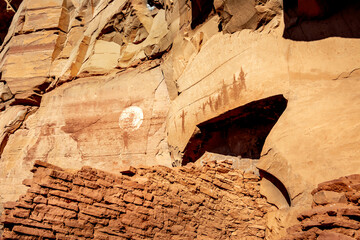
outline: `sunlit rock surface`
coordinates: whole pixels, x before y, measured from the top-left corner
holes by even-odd
[[[72,167],[79,170],[84,164],[109,172],[117,173],[125,167],[142,165],[149,166],[159,165],[176,166],[196,161],[206,152],[254,162],[261,177],[261,193],[280,210],[268,214],[266,239],[276,239],[285,233],[285,229],[296,222],[296,214],[309,207],[313,200],[311,192],[319,183],[360,172],[359,147],[360,93],[360,53],[359,4],[356,0],[336,1],[304,0],[198,0],[194,1],[148,0],[93,0],[32,0],[16,1],[0,1],[2,26],[0,30],[1,45],[0,50],[0,156],[0,209],[4,202],[16,200],[25,190],[21,182],[30,176],[29,170],[37,159],[63,168]]]

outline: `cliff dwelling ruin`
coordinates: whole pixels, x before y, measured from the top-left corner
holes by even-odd
[[[301,240],[360,240],[360,0],[42,0],[0,0],[0,240],[61,240],[136,240],[143,239],[176,240]]]

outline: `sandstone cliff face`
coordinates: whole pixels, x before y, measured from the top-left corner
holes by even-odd
[[[22,188],[14,188],[27,173],[34,160],[39,159],[57,164],[63,167],[73,166],[78,169],[85,164],[115,172],[125,166],[134,165],[171,165],[165,132],[165,121],[170,103],[164,78],[157,61],[150,62],[136,69],[121,70],[116,68],[120,57],[120,49],[132,44],[134,38],[133,34],[144,24],[150,29],[153,21],[164,21],[164,10],[149,15],[145,3],[131,4],[125,1],[90,3],[86,2],[56,1],[24,1],[13,22],[2,51],[3,108],[2,117],[3,127],[1,155],[1,171],[3,191],[2,196],[8,200],[15,197]],[[133,44],[141,50],[152,44],[161,35],[156,26],[167,26],[160,23],[156,23],[152,34],[148,35],[142,47]],[[109,38],[108,25],[119,27],[122,23],[122,28],[117,32],[124,43]],[[122,22],[115,22],[116,18],[122,21],[137,21],[138,25],[130,26]],[[120,17],[121,11],[125,11],[130,19]],[[143,22],[132,16],[135,10]],[[60,87],[65,82],[75,79],[77,80]],[[145,7],[147,11],[145,15],[141,15]]]
[[[0,156],[0,210],[3,202],[16,200],[25,189],[20,182],[27,177],[35,160],[42,160],[66,168],[70,167],[78,169],[85,165],[116,173],[131,165],[152,165],[178,166],[198,159],[204,151],[255,160],[262,176],[261,191],[269,201],[282,210],[270,214],[275,220],[268,224],[268,239],[277,238],[289,224],[293,223],[297,212],[310,206],[312,201],[311,191],[321,182],[360,172],[359,156],[360,78],[359,2],[350,0],[341,3],[334,1],[306,0],[240,0],[189,1],[101,0],[23,0],[14,2],[13,20],[0,48],[0,129],[1,133]]]

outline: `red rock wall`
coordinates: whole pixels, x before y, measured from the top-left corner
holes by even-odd
[[[21,196],[17,202],[7,202],[1,220],[5,227],[2,239],[38,239],[42,237],[46,239],[192,239],[246,239],[265,239],[265,215],[270,206],[259,193],[259,179],[256,175],[233,169],[230,161],[217,162],[212,160],[202,166],[191,164],[185,167],[171,169],[163,166],[136,169],[132,168],[118,176],[88,167],[84,167],[79,171],[68,171],[44,162],[37,161],[33,170],[34,176],[32,180],[25,180],[24,184],[30,187],[25,195]]]
[[[343,240],[360,239],[360,174],[356,174],[319,184],[317,188],[312,192],[314,201],[312,209],[304,212],[298,217],[300,224],[289,228],[288,230],[289,236],[283,239],[286,240],[314,239],[339,239]]]

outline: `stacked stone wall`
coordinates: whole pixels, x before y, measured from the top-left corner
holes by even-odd
[[[291,227],[287,230],[289,234],[284,240],[316,239],[323,240],[328,239],[351,240],[360,239],[360,174],[355,174],[319,184],[317,188],[312,192],[313,196],[313,204],[312,209],[304,212],[298,217],[300,224]]]
[[[68,171],[44,162],[37,161],[33,170],[34,174],[33,179],[24,181],[25,185],[29,186],[27,193],[16,202],[9,202],[5,204],[1,220],[4,225],[3,239],[137,239],[264,239],[266,222],[265,215],[271,207],[259,193],[259,177],[254,174],[232,169],[232,161],[212,161],[199,165],[191,164],[187,166],[176,168],[169,168],[161,166],[146,168],[131,168],[120,175],[111,174],[85,166],[80,171]]]

